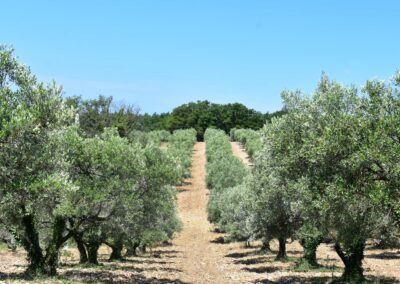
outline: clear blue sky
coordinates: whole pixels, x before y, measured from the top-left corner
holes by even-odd
[[[14,46],[21,62],[29,65],[40,80],[47,81],[54,79],[63,86],[67,96],[81,95],[85,98],[93,98],[100,94],[112,96],[118,101],[138,105],[143,112],[165,112],[185,102],[207,99],[216,103],[239,102],[261,111],[273,111],[281,108],[280,92],[284,89],[300,88],[307,92],[313,91],[322,71],[340,82],[361,85],[366,79],[375,78],[388,79],[400,66],[400,1],[370,0],[325,1],[209,0],[171,0],[103,1],[99,0],[31,1],[2,1],[0,17],[0,43]]]

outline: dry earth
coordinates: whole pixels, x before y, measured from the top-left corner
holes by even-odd
[[[342,265],[337,256],[330,246],[324,245],[318,249],[318,261],[325,266],[325,272],[300,272],[294,271],[295,263],[302,255],[302,247],[296,242],[288,243],[288,254],[290,258],[288,262],[274,262],[274,254],[260,254],[259,249],[259,244],[255,242],[251,248],[244,247],[242,243],[222,243],[223,235],[215,232],[213,226],[207,221],[206,208],[208,197],[208,191],[205,184],[205,144],[200,142],[195,145],[194,150],[192,168],[192,178],[188,179],[183,186],[179,188],[178,203],[179,213],[184,225],[183,229],[169,245],[154,248],[149,252],[139,257],[128,258],[125,262],[110,262],[106,261],[110,251],[107,247],[102,247],[100,253],[101,265],[94,267],[82,266],[77,263],[78,257],[76,249],[72,248],[64,249],[61,260],[62,264],[59,270],[59,276],[55,278],[30,281],[23,278],[22,273],[26,267],[25,254],[21,249],[14,253],[5,249],[0,249],[0,281],[4,283],[119,283],[328,283],[341,274]],[[400,250],[378,250],[367,247],[364,266],[369,279],[387,283],[400,283]],[[248,158],[238,143],[232,143],[233,153],[239,156],[246,164],[251,164]],[[272,242],[272,249],[277,251],[277,242]]]
[[[246,166],[251,166],[251,162],[249,157],[245,150],[243,149],[242,145],[238,142],[231,142],[232,150],[233,154],[236,156],[241,159]]]

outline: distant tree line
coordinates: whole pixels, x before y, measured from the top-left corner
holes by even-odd
[[[197,132],[197,136],[198,140],[203,140],[204,133],[207,128],[215,128],[223,130],[228,134],[232,128],[240,128],[259,129],[274,116],[280,116],[284,111],[279,111],[271,114],[267,113],[262,113],[258,111],[248,108],[242,104],[238,103],[224,104],[218,104],[207,101],[196,101],[176,107],[169,115],[153,115],[150,119],[146,119],[145,122],[149,121],[150,122],[146,127],[151,129],[153,121],[159,124],[158,120],[162,117],[164,121],[162,125],[171,131],[178,129],[194,128]]]
[[[80,97],[72,97],[67,99],[69,104],[78,109],[81,129],[90,137],[100,133],[107,127],[116,127],[121,137],[125,137],[132,129],[145,131],[160,130],[167,130],[171,132],[178,129],[183,129],[194,128],[197,132],[197,140],[203,140],[204,133],[207,128],[214,128],[221,129],[228,133],[234,128],[260,129],[265,123],[270,121],[272,117],[278,117],[286,112],[283,110],[271,113],[264,113],[248,108],[242,104],[238,103],[226,104],[218,104],[207,101],[200,101],[187,103],[177,107],[170,113],[152,114],[140,114],[138,108],[134,106],[122,104],[115,104],[112,97],[106,97],[101,95],[96,99],[85,100]]]
[[[68,105],[73,107],[78,110],[80,128],[87,136],[92,137],[101,133],[102,133],[105,128],[116,127],[121,137],[126,137],[131,130],[143,130],[143,120],[139,113],[139,109],[136,107],[131,105],[119,104],[113,102],[113,97],[106,97],[101,95],[95,99],[88,99],[86,100],[79,96],[70,97],[66,99]]]

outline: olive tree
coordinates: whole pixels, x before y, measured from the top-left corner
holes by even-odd
[[[251,176],[246,176],[243,182],[233,187],[227,188],[214,198],[218,199],[213,202],[218,206],[219,213],[220,212],[217,224],[220,230],[227,233],[230,240],[241,241],[246,241],[247,244],[254,238],[253,227],[253,214],[255,201],[255,197],[252,193],[251,188]]]
[[[367,238],[373,237],[376,230],[386,223],[382,222],[388,216],[395,221],[398,208],[398,164],[399,158],[397,148],[399,98],[398,91],[390,83],[376,82],[367,82],[363,95],[354,87],[345,87],[323,76],[315,93],[309,99],[294,93],[285,95],[285,102],[289,113],[297,113],[306,131],[299,137],[303,144],[299,152],[305,165],[304,178],[298,182],[311,198],[310,207],[319,209],[319,224],[321,231],[328,234],[335,242],[334,248],[345,265],[343,280],[356,282],[363,280],[362,262]]]
[[[206,180],[207,186],[211,191],[207,209],[208,213],[208,218],[210,222],[218,223],[220,219],[222,206],[226,202],[221,195],[225,191],[230,188],[240,185],[249,172],[239,158],[233,156],[231,145],[228,137],[223,130],[207,129],[204,136],[206,143],[206,154],[208,163],[206,167],[207,173]]]
[[[58,258],[58,248],[70,237],[64,232],[65,221],[70,209],[69,196],[77,190],[76,186],[70,181],[68,173],[68,163],[64,160],[65,147],[58,142],[67,130],[68,126],[74,124],[75,114],[74,110],[65,106],[61,96],[62,90],[54,84],[47,85],[38,82],[36,78],[27,67],[18,63],[11,50],[1,46],[0,51],[0,181],[0,218],[7,229],[14,233],[15,237],[22,245],[26,251],[29,263],[27,271],[31,274],[42,273],[55,274],[54,266]]]
[[[135,212],[140,210],[140,205],[136,200],[141,193],[140,189],[141,177],[145,167],[144,152],[140,145],[131,143],[125,138],[119,136],[117,129],[105,129],[103,133],[92,138],[85,138],[75,132],[65,138],[65,142],[69,149],[67,158],[71,165],[70,170],[70,178],[80,190],[72,197],[73,211],[68,220],[67,230],[73,235],[81,254],[82,263],[87,260],[92,263],[97,263],[97,251],[101,244],[106,241],[107,223],[112,222],[118,225],[118,220],[122,222],[125,212]],[[117,250],[119,245],[111,245],[113,249]],[[132,202],[127,204],[127,199]]]

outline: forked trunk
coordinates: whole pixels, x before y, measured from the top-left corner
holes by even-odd
[[[128,257],[136,256],[137,254],[137,250],[140,244],[139,242],[134,242],[134,243],[129,245],[126,250],[125,256]]]
[[[59,258],[59,253],[60,249],[66,240],[62,237],[65,230],[65,226],[66,220],[61,217],[56,217],[53,229],[53,235],[51,240],[46,250],[46,255],[44,261],[44,270],[45,274],[49,276],[53,276],[57,274],[57,270]]]

